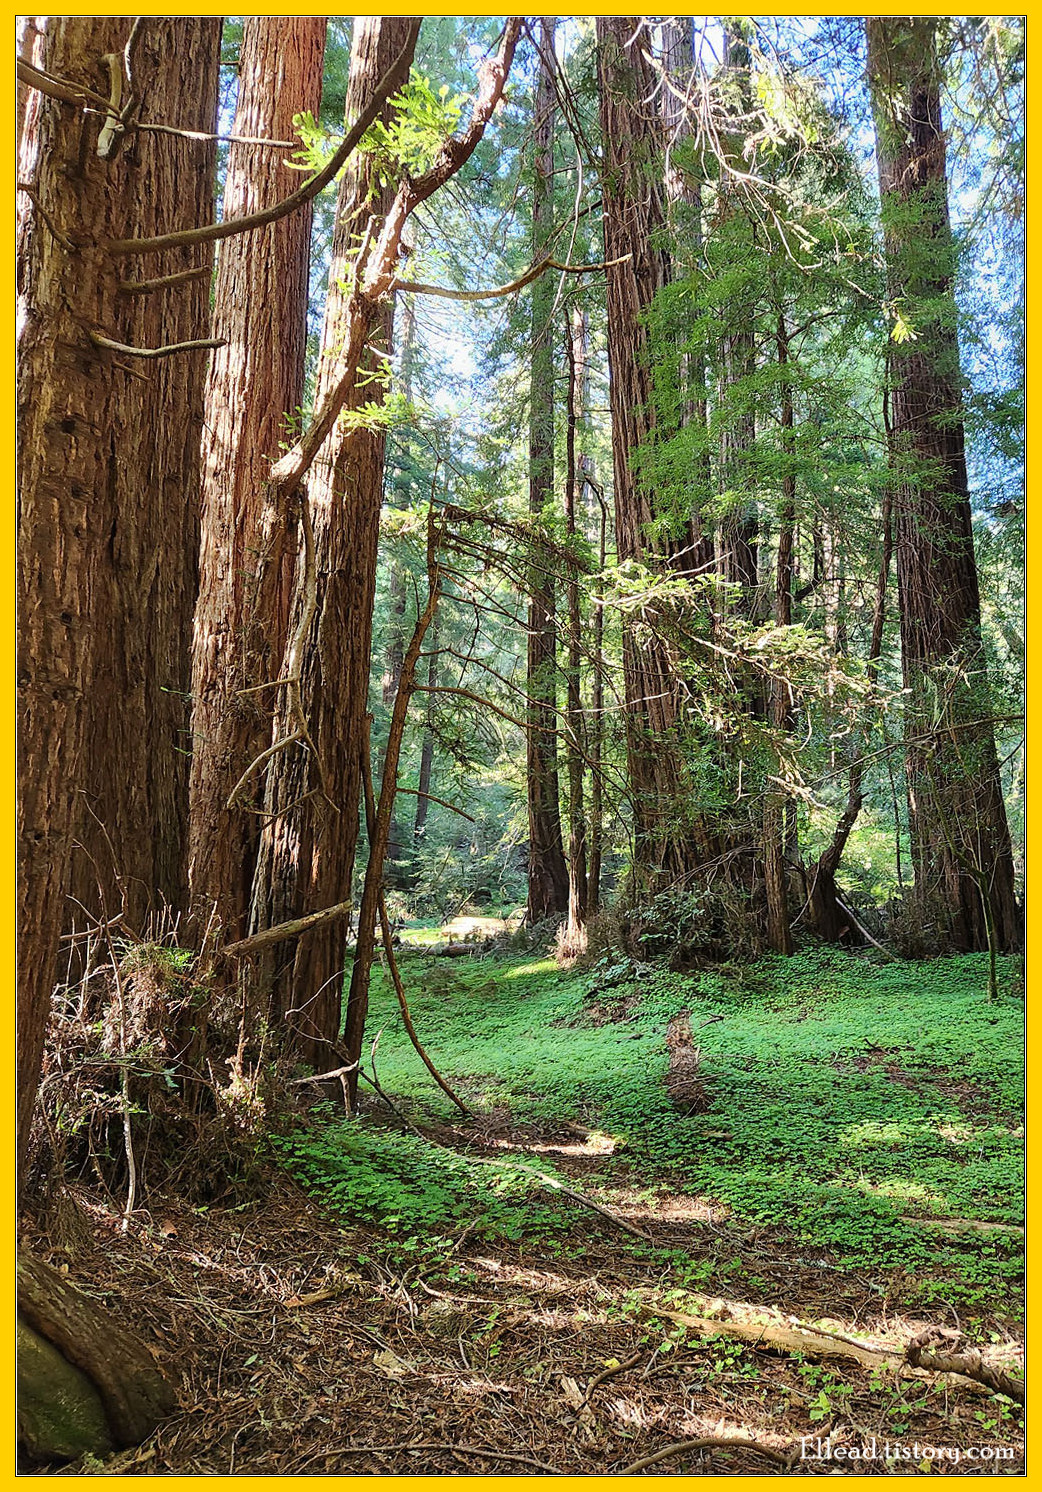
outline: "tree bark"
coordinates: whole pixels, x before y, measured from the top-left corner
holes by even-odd
[[[528,614],[527,693],[530,701],[527,737],[527,786],[529,827],[528,916],[531,924],[568,913],[569,881],[562,840],[557,743],[557,627],[553,565],[544,547],[534,538]],[[529,511],[537,524],[552,503],[554,483],[554,352],[552,315],[555,297],[553,282],[544,274],[531,287],[531,339],[529,445]],[[537,264],[547,252],[553,233],[553,137],[555,109],[551,64],[554,52],[554,18],[540,20],[540,62],[533,131],[532,262]]]
[[[568,912],[565,942],[568,951],[577,954],[586,949],[585,927],[588,893],[587,832],[584,786],[585,731],[581,692],[582,626],[578,562],[574,559],[569,563],[566,587],[568,655],[566,682],[566,747],[569,833],[568,852]],[[566,317],[565,326],[568,370],[565,507],[566,531],[569,543],[576,540],[580,466],[576,448],[578,429],[583,416],[587,354],[587,329],[585,312],[577,304]]]
[[[73,856],[71,892],[94,913],[125,907],[127,922],[142,936],[167,907],[181,910],[187,903],[188,768],[191,626],[197,583],[201,438],[206,357],[201,349],[142,363],[105,348],[94,356],[118,369],[120,410],[100,434],[105,449],[106,477],[91,493],[92,520],[105,536],[91,590],[90,621],[99,642],[91,688],[86,699],[84,797],[77,833],[85,852]],[[133,85],[142,100],[140,119],[211,133],[216,122],[221,18],[184,16],[146,19],[133,58]],[[108,170],[127,181],[132,232],[146,234],[213,222],[215,143],[143,131],[130,134]],[[121,294],[90,329],[126,346],[148,349],[204,339],[208,336],[210,246],[178,251],[163,270],[203,269],[204,275],[145,294]],[[121,53],[131,24],[124,21],[116,48]]]
[[[789,913],[785,864],[785,824],[786,796],[767,790],[764,800],[763,823],[764,876],[767,905],[768,942],[773,951],[789,957],[793,951]],[[792,620],[793,551],[796,487],[795,474],[790,469],[782,475],[778,547],[775,582],[774,623],[779,628],[791,626]],[[779,736],[792,730],[792,712],[785,680],[775,677],[771,686],[770,721]],[[783,449],[791,455],[794,429],[794,409],[791,384],[785,381],[781,389],[781,425]],[[788,370],[789,334],[784,314],[780,310],[777,318],[776,345],[779,367]]]
[[[755,441],[755,418],[750,401],[741,397],[738,409],[721,423],[719,467],[719,491],[727,497],[727,512],[720,526],[718,562],[720,577],[735,587],[726,604],[753,618],[758,608],[758,520],[748,461]],[[748,287],[742,284],[723,314],[724,329],[721,344],[720,404],[734,403],[733,389],[756,371],[755,344]],[[736,80],[740,112],[751,113],[750,54],[738,22],[725,22],[723,67],[731,70]],[[739,211],[733,183],[722,166],[721,173],[719,218],[722,223]],[[740,170],[746,167],[742,152],[744,133],[724,140],[724,149]]]
[[[890,344],[890,447],[905,706],[906,776],[916,903],[922,923],[933,925],[935,944],[963,950],[1015,949],[1021,941],[1012,854],[991,716],[990,692],[981,634],[979,591],[965,455],[961,373],[953,296],[954,251],[948,209],[946,159],[934,19],[896,17],[867,19],[868,73],[872,93],[890,302],[915,331],[915,337]]]
[[[404,173],[395,193],[369,198],[371,155],[355,161],[344,178],[334,258],[349,271],[342,289],[334,286],[327,307],[325,343],[333,354],[319,381],[316,414],[300,438],[272,469],[273,484],[302,501],[303,531],[312,559],[301,566],[283,676],[289,680],[268,765],[265,824],[254,887],[254,925],[272,926],[313,910],[340,904],[349,896],[358,823],[362,744],[364,740],[383,461],[382,433],[361,423],[337,432],[340,411],[354,412],[380,389],[366,378],[384,360],[371,350],[374,336],[389,340],[389,308],[396,281],[404,230],[412,213],[461,168],[478,144],[501,97],[521,27],[520,17],[507,20],[498,53],[482,65],[469,126],[446,141],[422,176]],[[276,1011],[301,1016],[295,1027],[298,1049],[307,1061],[316,1062],[337,1031],[345,950],[345,916],[300,940],[284,967],[265,971]],[[350,92],[372,93],[384,54],[404,65],[419,32],[418,19],[365,18],[355,31]],[[319,458],[312,499],[301,498],[301,482]],[[348,267],[346,250],[351,232],[362,240]]]
[[[119,793],[120,820],[94,799],[116,837],[137,816],[144,846],[129,845],[119,869],[139,876],[128,889],[129,914],[144,913],[154,889],[175,898],[180,884],[180,717],[186,681],[181,671],[194,523],[192,443],[198,352],[154,369],[143,393],[137,370],[92,342],[94,330],[134,343],[200,328],[197,291],[159,292],[170,319],[121,295],[114,265],[96,245],[104,236],[121,236],[175,198],[175,180],[187,210],[198,210],[208,155],[196,143],[143,135],[108,162],[96,154],[99,120],[31,88],[25,99],[18,179],[29,189],[21,195],[18,245],[19,359],[17,402],[19,462],[19,926],[18,1077],[19,1165],[24,1157],[66,910],[74,836],[83,832],[83,794],[104,776]],[[189,124],[205,122],[204,98],[215,94],[218,21],[149,20],[134,63],[151,108]],[[48,73],[94,88],[99,58],[125,47],[131,24],[116,17],[41,17],[33,35],[33,62]],[[108,850],[98,856],[101,879],[113,890]],[[119,757],[102,764],[96,754],[119,749]],[[170,831],[152,832],[170,814]],[[81,859],[78,887],[87,879]],[[172,415],[158,414],[167,399]]]
[[[17,1266],[17,1300],[19,1314],[30,1330],[50,1344],[66,1363],[85,1377],[100,1399],[111,1440],[118,1448],[139,1444],[177,1406],[177,1393],[142,1342],[55,1270],[27,1253],[20,1253]],[[76,1398],[89,1400],[80,1383]]]
[[[304,383],[311,205],[256,232],[230,237],[220,248],[214,294],[214,335],[227,343],[212,356],[207,389],[202,455],[202,520],[199,593],[194,624],[190,853],[191,896],[203,932],[213,909],[228,938],[242,938],[247,933],[252,879],[260,832],[249,789],[234,807],[228,807],[229,796],[250,764],[270,741],[273,691],[258,687],[275,680],[286,642],[296,540],[291,511],[273,500],[267,474],[299,413]],[[254,16],[245,19],[233,135],[291,140],[295,114],[320,111],[326,17]],[[229,150],[223,212],[225,220],[266,208],[281,200],[295,184],[286,151],[233,143]]]
[[[668,546],[649,538],[655,512],[651,489],[636,478],[631,463],[635,451],[654,432],[655,418],[644,312],[670,277],[669,256],[662,246],[665,218],[661,179],[661,123],[648,103],[656,89],[651,67],[638,45],[628,45],[639,27],[637,17],[597,17],[600,117],[604,156],[603,189],[616,540],[619,561],[634,560],[665,569]],[[676,732],[679,708],[677,672],[671,650],[662,637],[652,614],[640,620],[624,617],[623,640],[628,778],[633,800],[636,879],[651,887],[681,880],[705,858],[683,810],[683,774]]]
[[[350,899],[359,817],[362,732],[366,724],[379,521],[383,487],[384,434],[379,428],[344,428],[341,420],[320,449],[306,494],[315,530],[315,594],[309,598],[298,585],[291,631],[312,611],[302,653],[299,698],[314,748],[301,741],[276,754],[269,769],[264,804],[266,816],[254,886],[253,924],[255,931]],[[340,182],[316,401],[318,408],[336,386],[352,356],[356,365],[342,406],[350,413],[369,401],[382,402],[384,386],[371,380],[385,365],[371,346],[388,357],[393,303],[360,297],[352,282],[359,269],[359,244],[371,219],[379,223],[395,196],[393,186],[379,185],[371,155],[355,155]],[[344,920],[325,926],[279,951],[261,972],[276,1020],[291,1023],[294,1045],[306,1062],[321,1065],[338,1030],[346,947]],[[360,113],[380,79],[417,32],[417,23],[408,17],[364,17],[355,21],[345,115],[349,122]],[[276,716],[277,739],[290,735],[294,723],[286,706]],[[386,121],[394,111],[388,103],[380,117]]]

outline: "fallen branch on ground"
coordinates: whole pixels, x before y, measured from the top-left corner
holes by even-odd
[[[978,1391],[990,1384],[956,1366],[934,1369],[923,1359],[921,1370],[901,1351],[858,1344],[853,1339],[807,1326],[748,1322],[702,1317],[650,1307],[653,1313],[696,1331],[707,1337],[724,1335],[746,1342],[755,1348],[786,1353],[800,1353],[818,1357],[834,1356],[848,1358],[871,1370],[888,1369],[898,1376],[922,1376],[925,1372],[943,1371],[962,1376],[964,1386]]]
[[[938,1229],[945,1232],[956,1233],[963,1231],[986,1232],[996,1232],[1024,1236],[1025,1230],[1024,1226],[972,1219],[954,1218],[931,1218],[902,1216],[902,1221],[911,1225]]]
[[[608,1380],[636,1366],[643,1356],[643,1352],[639,1351],[625,1361],[607,1368],[592,1379],[583,1396],[583,1406],[587,1406],[595,1389]]]
[[[908,1343],[905,1355],[909,1366],[930,1371],[959,1374],[1023,1405],[1025,1401],[1025,1385],[1023,1380],[1014,1378],[1000,1367],[985,1362],[979,1351],[958,1352],[937,1350],[930,1345],[943,1346],[943,1339],[932,1329],[921,1334]]]
[[[398,1444],[379,1445],[345,1446],[340,1449],[348,1453],[390,1453],[423,1450],[433,1450],[477,1456],[483,1456],[504,1461],[510,1461],[535,1467],[550,1474],[561,1475],[559,1469],[534,1458],[486,1447],[437,1442],[403,1442]]]
[[[763,1442],[743,1437],[709,1437],[674,1443],[657,1452],[642,1458],[614,1474],[618,1476],[634,1475],[645,1468],[684,1453],[716,1448],[748,1450],[761,1455],[788,1469],[796,1457],[797,1451],[783,1452]]]

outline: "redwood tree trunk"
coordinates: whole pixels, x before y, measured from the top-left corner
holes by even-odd
[[[642,317],[657,291],[668,282],[670,265],[661,241],[665,224],[661,173],[661,124],[648,102],[657,89],[654,74],[638,46],[626,47],[639,25],[636,17],[597,17],[601,133],[604,153],[603,190],[616,537],[619,561],[634,560],[666,567],[669,547],[648,537],[655,514],[652,491],[636,478],[630,462],[636,449],[655,428],[647,332]],[[715,853],[691,814],[676,734],[680,705],[676,662],[650,608],[640,620],[625,617],[623,639],[628,777],[633,801],[636,876],[642,883],[662,885],[683,879]]]
[[[587,833],[584,782],[585,733],[581,693],[581,661],[582,627],[578,562],[569,563],[567,582],[567,622],[568,656],[566,679],[567,768],[569,837],[568,846],[568,911],[566,946],[574,954],[586,950],[585,926],[588,894]],[[577,455],[577,435],[583,412],[587,354],[585,313],[576,305],[565,319],[568,366],[568,387],[566,441],[566,533],[571,543],[577,536],[577,507],[579,491],[579,459]]]
[[[569,880],[562,842],[557,743],[557,627],[553,568],[545,549],[534,540],[528,618],[527,691],[529,699],[527,743],[527,778],[529,835],[528,914],[531,923],[568,913]],[[555,295],[552,279],[543,275],[532,285],[529,451],[529,508],[536,522],[552,501],[554,482],[554,362],[552,317]],[[532,213],[532,262],[537,262],[547,251],[553,232],[553,135],[555,112],[551,66],[554,43],[554,19],[543,18],[540,25],[540,66],[535,108]]]
[[[343,902],[350,897],[358,828],[362,738],[366,723],[379,520],[383,488],[384,434],[360,427],[345,433],[339,420],[314,463],[307,496],[314,527],[317,592],[301,662],[300,700],[315,751],[300,741],[275,755],[269,768],[264,805],[269,818],[262,837],[254,888],[253,922],[256,930]],[[339,382],[346,359],[371,346],[388,355],[393,302],[353,295],[350,286],[359,242],[371,215],[379,222],[393,200],[393,189],[378,185],[371,155],[354,155],[341,179],[315,405]],[[341,919],[282,947],[265,973],[276,1018],[291,1016],[297,1048],[307,1062],[322,1063],[338,1030],[346,948],[346,921]],[[408,17],[356,18],[345,116],[350,123],[361,112],[382,77],[416,33],[416,23]],[[364,351],[343,407],[349,411],[382,397],[382,384],[365,381],[385,365],[374,351]],[[309,602],[299,586],[290,631],[298,626]],[[284,738],[294,727],[287,710],[276,718],[277,738]],[[393,111],[388,104],[380,117],[387,120]]]
[[[91,593],[91,622],[100,643],[86,707],[85,797],[76,832],[87,853],[73,855],[72,892],[92,911],[101,912],[100,885],[110,916],[124,904],[131,928],[146,936],[151,916],[186,905],[191,626],[197,582],[201,436],[207,353],[197,350],[145,363],[109,350],[99,354],[118,368],[120,414],[103,432],[106,477],[91,493],[92,518],[105,537]],[[146,18],[133,63],[134,86],[143,100],[139,117],[186,130],[213,132],[216,118],[221,24],[219,17]],[[133,237],[198,226],[214,221],[215,143],[143,131],[130,136],[109,170],[127,175]],[[121,295],[99,330],[121,343],[148,349],[207,337],[210,323],[209,272],[213,253],[208,245],[133,260],[125,276],[156,277],[196,266],[208,271],[198,278],[141,295]],[[119,27],[121,51],[130,22]]]
[[[245,693],[276,678],[286,639],[296,538],[290,513],[270,500],[267,475],[301,403],[304,378],[311,206],[256,231],[225,239],[219,254],[215,288],[214,334],[228,344],[214,353],[207,387],[202,456],[202,521],[199,592],[194,629],[190,852],[191,895],[203,928],[213,908],[230,940],[246,936],[259,827],[256,780],[242,791],[243,803],[229,809],[228,798],[245,771],[270,742],[273,691]],[[245,20],[233,134],[257,138],[292,140],[294,114],[320,111],[326,17],[255,16]],[[230,145],[223,209],[226,220],[269,207],[296,189],[298,175],[286,166],[289,151],[246,144]]]
[[[93,344],[92,330],[124,343],[154,346],[200,333],[207,297],[199,282],[141,297],[120,294],[118,265],[95,247],[99,240],[144,231],[163,214],[204,222],[212,207],[207,182],[209,146],[150,133],[134,136],[110,162],[97,156],[98,119],[32,89],[25,97],[19,178],[34,194],[20,198],[18,277],[20,324],[18,391],[19,495],[19,910],[18,1097],[20,1158],[27,1138],[67,903],[73,838],[78,834],[92,845],[102,881],[118,907],[107,846],[83,813],[84,791],[106,823],[127,885],[128,913],[141,917],[156,891],[175,900],[181,885],[180,843],[187,610],[192,603],[201,354],[196,352],[148,367]],[[220,21],[177,18],[145,21],[134,69],[150,117],[203,129],[213,121]],[[100,57],[124,51],[131,23],[114,17],[42,17],[33,39],[33,61],[46,72],[96,89]],[[97,907],[93,867],[81,859],[76,886]]]
[[[890,443],[905,707],[906,773],[916,904],[936,930],[937,947],[1012,949],[1019,945],[1019,920],[1014,895],[1013,862],[991,717],[992,709],[981,636],[980,604],[964,446],[960,360],[952,288],[954,261],[947,197],[946,150],[940,103],[940,73],[932,18],[868,18],[866,25],[890,300],[899,305],[917,336],[890,347]]]

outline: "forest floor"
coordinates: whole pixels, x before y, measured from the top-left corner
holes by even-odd
[[[371,1006],[377,1081],[397,1112],[373,1097],[349,1124],[326,1102],[303,1105],[259,1158],[252,1200],[203,1208],[154,1194],[125,1234],[113,1201],[80,1187],[67,1251],[49,1250],[87,1290],[119,1307],[182,1382],[184,1409],[140,1448],[73,1474],[485,1475],[1023,1473],[1020,1405],[957,1375],[916,1370],[903,1362],[906,1345],[927,1328],[1017,1374],[1021,1361],[1022,1002],[1013,963],[1003,969],[1000,1001],[988,1003],[983,960],[972,957],[905,965],[822,951],[684,978],[613,957],[580,974],[529,955],[445,959],[406,947],[401,963],[420,1036],[471,1112],[465,1118],[435,1086],[402,1032],[393,993],[379,981]],[[696,1443],[651,1465],[645,1460],[682,1442]],[[609,1211],[593,1212],[559,1187]]]

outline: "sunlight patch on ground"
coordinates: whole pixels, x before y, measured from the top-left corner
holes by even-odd
[[[613,1208],[629,1219],[642,1219],[664,1221],[718,1223],[728,1219],[733,1211],[730,1207],[703,1196],[669,1192],[663,1192],[649,1198],[647,1192],[624,1188],[612,1188],[611,1193],[591,1190],[591,1194],[610,1202]]]
[[[547,974],[556,972],[557,967],[553,959],[544,959],[534,962],[507,969],[503,971],[502,977],[511,980],[535,976],[543,976]]]
[[[586,1156],[609,1156],[614,1154],[618,1142],[616,1138],[599,1132],[592,1132],[585,1141],[565,1142],[542,1142],[509,1140],[504,1138],[495,1138],[485,1141],[489,1148],[554,1155],[579,1157]]]

